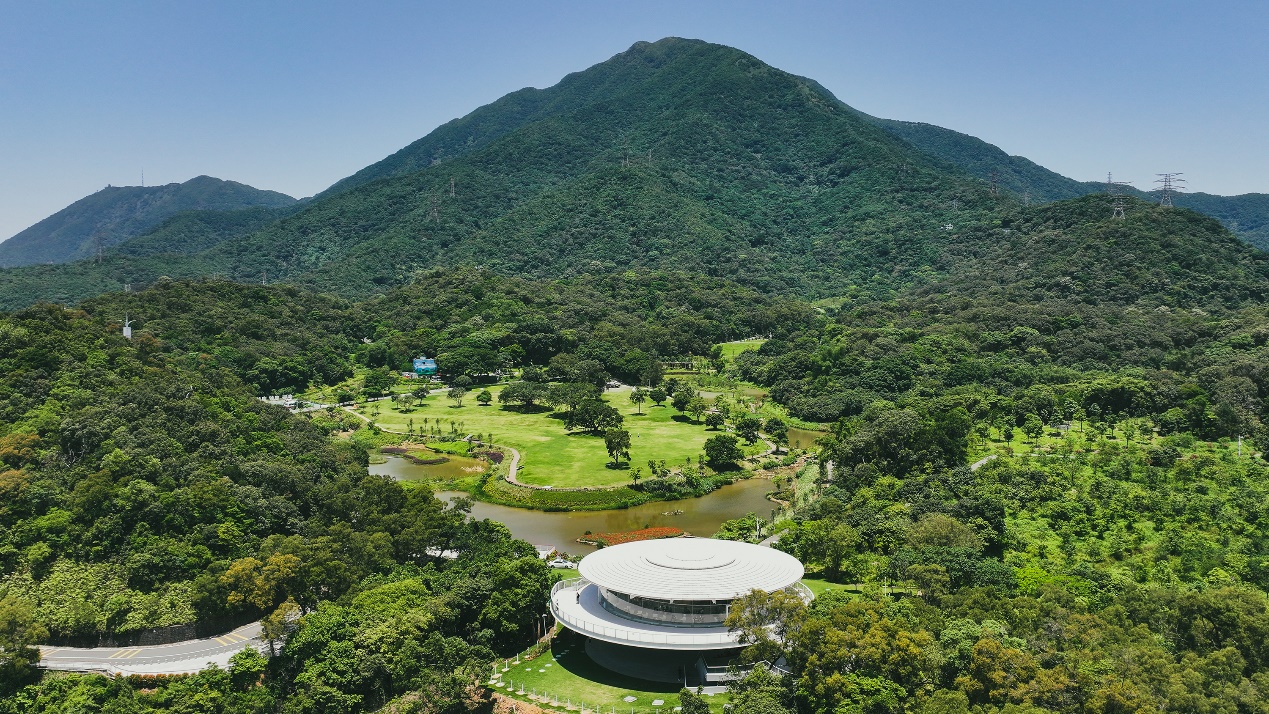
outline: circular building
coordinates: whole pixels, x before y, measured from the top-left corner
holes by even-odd
[[[674,661],[703,661],[739,647],[736,637],[724,623],[733,600],[753,590],[775,591],[792,588],[808,602],[813,595],[800,581],[805,569],[796,558],[772,548],[734,541],[691,538],[676,538],[628,543],[601,549],[585,557],[578,566],[581,577],[556,583],[551,596],[551,614],[566,627],[593,640],[624,648],[682,652]],[[635,659],[629,651],[613,657],[613,648],[592,648],[588,641],[587,650],[601,664],[613,668],[606,660],[615,660],[625,664]],[[623,665],[625,673],[640,676]]]

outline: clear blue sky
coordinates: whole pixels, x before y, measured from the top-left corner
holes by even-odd
[[[1169,1],[793,2],[347,2],[43,2],[0,0],[0,237],[6,237],[107,184],[156,184],[207,174],[305,197],[400,148],[440,124],[523,86],[543,87],[642,41],[676,34],[736,46],[777,67],[817,79],[848,104],[883,117],[929,122],[972,134],[1074,178],[1096,179],[1108,172],[1147,188],[1157,171],[1184,171],[1192,189],[1220,193],[1269,192],[1269,139],[1264,125],[1269,99],[1269,3]]]

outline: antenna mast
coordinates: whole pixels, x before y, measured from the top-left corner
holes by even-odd
[[[1159,177],[1154,183],[1160,184],[1160,206],[1167,207],[1173,207],[1173,196],[1181,191],[1181,184],[1185,184],[1185,179],[1179,177],[1183,175],[1181,172],[1155,174]]]

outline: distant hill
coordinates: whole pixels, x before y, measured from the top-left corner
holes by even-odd
[[[1032,304],[1136,307],[1140,309],[1219,309],[1263,305],[1269,290],[1269,255],[1240,242],[1213,218],[1188,209],[1159,207],[1155,202],[1128,198],[1124,218],[1114,218],[1109,196],[1089,195],[1005,213],[998,221],[971,226],[950,235],[944,247],[943,277],[914,290],[913,294],[955,299],[974,298],[985,304],[1001,306]]]
[[[948,129],[924,123],[882,119],[861,114],[872,122],[950,167],[958,168],[986,182],[995,171],[999,187],[1020,196],[1027,196],[1032,202],[1046,202],[1070,198],[1105,191],[1105,184],[1098,181],[1080,181],[1063,176],[1020,156],[1009,155],[998,147],[978,138]],[[1269,250],[1269,195],[1256,193],[1231,196],[1224,196],[1202,193],[1182,193],[1173,200],[1177,206],[1191,208],[1216,218],[1242,240],[1263,250]],[[1126,191],[1140,198],[1154,198],[1153,194],[1139,188]]]
[[[118,245],[146,232],[178,213],[193,210],[233,210],[251,207],[277,208],[293,205],[297,200],[279,192],[261,190],[239,183],[200,175],[186,182],[150,187],[108,187],[76,202],[28,228],[0,244],[0,267],[69,262],[94,256],[98,250]]]

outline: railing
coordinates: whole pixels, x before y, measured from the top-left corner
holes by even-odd
[[[558,582],[553,586],[550,606],[553,616],[559,621],[575,631],[587,633],[603,638],[617,640],[621,642],[635,642],[649,644],[659,644],[680,647],[715,645],[735,645],[736,639],[729,633],[701,634],[675,633],[663,633],[614,627],[600,624],[581,618],[573,617],[563,608],[557,606],[556,594],[563,591],[580,590],[592,583],[582,578],[576,578]]]
[[[800,581],[798,581],[790,587],[800,596],[805,603],[809,604],[814,598],[814,594],[805,584]]]

